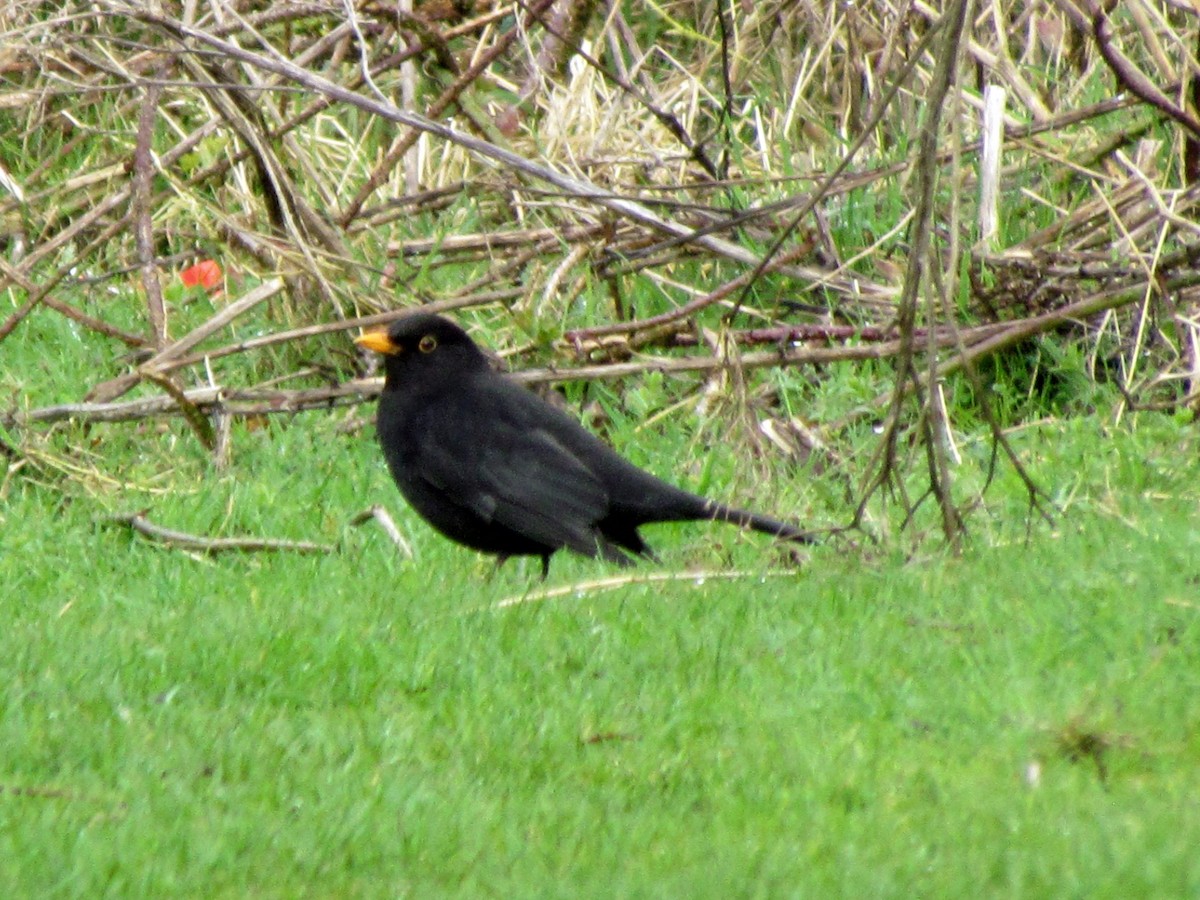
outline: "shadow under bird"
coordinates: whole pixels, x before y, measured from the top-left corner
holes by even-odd
[[[499,563],[514,555],[540,555],[544,579],[552,553],[564,548],[628,566],[632,554],[654,558],[637,529],[643,524],[667,521],[706,520],[724,521],[793,541],[811,543],[813,536],[793,525],[712,501],[673,486],[633,465],[563,412],[491,367],[488,359],[462,328],[444,317],[417,312],[356,339],[356,344],[384,355],[385,383],[378,405],[377,434],[392,475],[406,501],[432,526],[453,541],[499,557]]]

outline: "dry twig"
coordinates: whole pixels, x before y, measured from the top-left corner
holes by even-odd
[[[311,542],[256,538],[211,538],[173,530],[154,524],[146,518],[146,511],[109,517],[108,522],[126,526],[150,539],[178,549],[198,551],[208,553],[231,552],[269,552],[332,553],[335,547]]]

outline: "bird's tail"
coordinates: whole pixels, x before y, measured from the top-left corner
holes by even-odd
[[[713,520],[726,522],[772,535],[778,538],[806,544],[817,544],[817,537],[795,525],[745,510],[730,507],[710,501],[707,505],[708,516]]]

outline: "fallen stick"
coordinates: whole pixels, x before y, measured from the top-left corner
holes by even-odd
[[[332,546],[303,541],[256,538],[212,538],[190,534],[162,527],[151,522],[145,517],[146,511],[113,516],[107,521],[126,526],[148,538],[181,549],[196,550],[208,553],[227,552],[271,552],[288,551],[300,553],[330,553],[335,550]]]

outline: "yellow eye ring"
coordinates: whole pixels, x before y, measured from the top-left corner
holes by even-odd
[[[436,349],[438,343],[437,338],[430,334],[427,334],[421,338],[418,344],[418,349],[423,353],[429,353]]]

